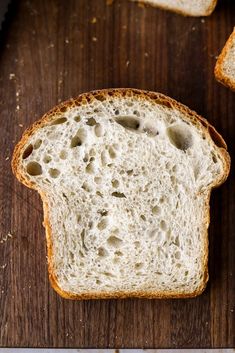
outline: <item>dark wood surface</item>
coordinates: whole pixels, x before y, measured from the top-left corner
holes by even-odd
[[[143,8],[132,2],[118,0],[108,6],[105,0],[40,0],[22,0],[13,5],[0,37],[0,206],[0,346],[35,347],[151,347],[155,348],[198,347],[235,347],[235,296],[234,250],[235,246],[235,177],[233,167],[228,182],[213,192],[211,203],[210,248],[209,265],[210,279],[207,289],[200,297],[189,300],[142,300],[68,301],[59,297],[50,287],[47,272],[45,235],[42,223],[42,204],[38,194],[18,183],[11,173],[10,160],[14,145],[19,139],[23,130],[60,101],[88,90],[110,87],[133,87],[163,92],[184,103],[204,116],[220,131],[228,144],[231,157],[235,156],[235,94],[215,81],[213,71],[216,59],[235,23],[235,1],[222,0],[210,18],[185,18],[178,15],[149,7]]]

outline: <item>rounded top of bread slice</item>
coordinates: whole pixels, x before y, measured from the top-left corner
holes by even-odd
[[[224,181],[229,173],[230,161],[224,140],[208,122],[181,104],[161,94],[133,89],[108,89],[83,94],[57,106],[26,131],[15,149],[12,162],[13,171],[21,182],[40,193],[44,204],[44,222],[47,233],[49,271],[52,284],[61,295],[70,298],[94,298],[135,296],[154,297],[179,297],[194,296],[202,292],[207,280],[207,260],[208,254],[207,231],[209,223],[209,197],[211,189]]]

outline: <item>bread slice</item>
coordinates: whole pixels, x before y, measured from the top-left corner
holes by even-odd
[[[181,104],[161,94],[133,89],[110,89],[83,94],[56,107],[26,131],[15,149],[12,162],[13,172],[23,184],[38,191],[43,201],[48,253],[49,276],[53,287],[62,297],[78,299],[138,297],[159,298],[196,296],[202,292],[208,279],[207,267],[208,251],[209,200],[211,189],[225,181],[229,171],[230,161],[224,140],[208,122]]]
[[[164,9],[174,11],[181,14],[188,16],[206,16],[210,15],[213,11],[217,3],[217,0],[131,0],[133,1],[137,1],[143,3],[150,4],[154,6],[160,7]]]
[[[220,55],[216,63],[215,70],[215,75],[217,80],[226,86],[227,86],[233,90],[235,90],[235,27]]]

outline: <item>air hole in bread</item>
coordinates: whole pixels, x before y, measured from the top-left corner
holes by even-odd
[[[53,125],[57,125],[62,124],[66,122],[67,122],[67,118],[63,117],[62,117],[60,118],[59,118],[55,120],[50,124]]]
[[[134,245],[136,249],[140,247],[140,242],[139,241],[135,241],[134,244]]]
[[[97,137],[101,137],[103,135],[103,131],[102,126],[98,123],[97,123],[94,129],[94,132]]]
[[[118,198],[126,198],[125,194],[120,192],[113,192],[111,195]]]
[[[100,177],[95,177],[94,180],[96,184],[101,184],[102,182],[102,178]]]
[[[118,257],[124,256],[123,255],[123,253],[119,250],[117,250],[113,253]]]
[[[80,256],[81,257],[82,257],[83,259],[84,255],[83,253],[80,249],[79,252],[78,252]]]
[[[93,174],[95,171],[94,164],[93,163],[89,163],[86,167],[86,173],[91,174]]]
[[[179,237],[178,235],[175,239],[174,243],[178,248],[180,245]]]
[[[158,130],[154,127],[149,125],[145,125],[147,126],[144,126],[143,130],[148,136],[153,137],[157,136],[159,134]]]
[[[32,176],[37,176],[42,174],[42,168],[40,164],[36,162],[30,162],[29,164],[28,162],[27,169],[27,173]]]
[[[128,169],[126,173],[130,176],[133,175],[133,169],[129,170]]]
[[[93,118],[89,118],[86,123],[88,126],[95,126],[97,123],[95,119]]]
[[[113,147],[111,147],[113,146],[109,147],[108,151],[110,156],[110,158],[114,159],[115,157],[116,159],[116,153]]]
[[[34,144],[34,149],[38,149],[41,145],[42,144],[42,140],[40,139],[38,139]]]
[[[58,169],[54,168],[50,168],[49,171],[49,173],[52,178],[56,178],[60,175],[60,171]]]
[[[114,235],[111,235],[107,240],[108,245],[113,247],[116,248],[120,247],[122,243],[122,240]]]
[[[47,164],[51,162],[52,159],[51,156],[47,155],[45,155],[43,159],[43,162]]]
[[[92,190],[88,183],[86,182],[84,182],[81,187],[82,187],[82,189],[88,192],[90,192]]]
[[[97,228],[100,230],[104,230],[108,225],[108,223],[107,218],[103,218],[97,225]]]
[[[136,263],[135,266],[135,268],[139,270],[139,269],[143,268],[144,264],[142,263]]]
[[[161,220],[160,225],[161,230],[166,231],[167,228],[166,223],[164,220]]]
[[[138,130],[140,126],[139,120],[135,117],[131,116],[120,116],[116,118],[115,117],[115,121],[119,124],[125,128],[129,130]]]
[[[103,195],[100,191],[96,191],[96,195],[101,196],[99,197],[103,198]]]
[[[173,185],[176,184],[177,180],[175,176],[173,174],[170,178],[171,182]]]
[[[80,136],[75,135],[71,140],[71,142],[70,147],[73,148],[78,147],[76,146],[81,146],[82,144],[82,142],[80,138],[78,137]]]
[[[32,144],[29,144],[25,150],[24,151],[22,157],[23,159],[27,159],[32,153],[33,152],[33,148]]]
[[[98,279],[96,279],[96,284],[100,285],[102,282]]]
[[[100,257],[107,257],[109,254],[107,250],[105,248],[101,247],[97,249],[97,255]]]
[[[115,110],[115,115],[119,115],[119,110]]]
[[[102,217],[103,215],[103,217],[108,215],[108,211],[104,209],[102,210],[98,210],[97,213],[99,213]]]
[[[178,260],[181,258],[181,253],[178,251],[176,252],[174,257]]]
[[[152,209],[152,213],[155,215],[159,215],[161,211],[161,208],[160,207],[156,205],[156,207],[155,205]]]
[[[78,214],[77,217],[77,223],[80,223],[81,219],[82,218],[80,214]]]
[[[68,155],[67,151],[63,150],[62,150],[59,155],[59,156],[62,160],[66,160]]]
[[[88,249],[85,243],[85,230],[83,229],[81,233],[81,236],[82,246],[85,251],[88,251]]]
[[[135,110],[134,109],[133,114],[139,117],[140,115],[139,111]]]
[[[193,138],[191,133],[189,129],[186,127],[182,125],[177,124],[172,126],[167,129],[167,134],[171,143],[177,148],[181,150],[185,151],[193,145]]]
[[[113,274],[109,272],[103,272],[102,274],[107,277],[115,277],[114,274]]]
[[[215,164],[219,161],[218,160],[215,154],[213,152],[212,155],[212,159]]]
[[[74,121],[79,122],[81,121],[81,117],[78,115],[74,117]]]
[[[113,187],[116,188],[119,186],[119,181],[115,179],[113,179],[112,182],[111,182]]]

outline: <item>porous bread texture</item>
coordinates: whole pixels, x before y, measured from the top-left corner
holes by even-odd
[[[215,75],[217,80],[223,84],[227,86],[233,90],[235,90],[235,27],[220,55],[217,61],[215,68]]]
[[[208,123],[182,105],[160,94],[130,89],[116,89],[99,91],[82,95],[56,108],[25,133],[15,150],[12,163],[15,174],[24,184],[39,191],[44,201],[45,223],[47,234],[50,280],[58,293],[67,298],[95,298],[136,296],[141,297],[184,297],[197,295],[204,289],[207,279],[207,263],[208,249],[207,230],[209,223],[209,198],[211,189],[226,179],[229,168],[229,159],[224,141]]]
[[[131,0],[146,3],[155,6],[161,7],[168,10],[174,11],[187,16],[206,16],[210,15],[213,11],[217,3],[217,0],[163,0]]]

